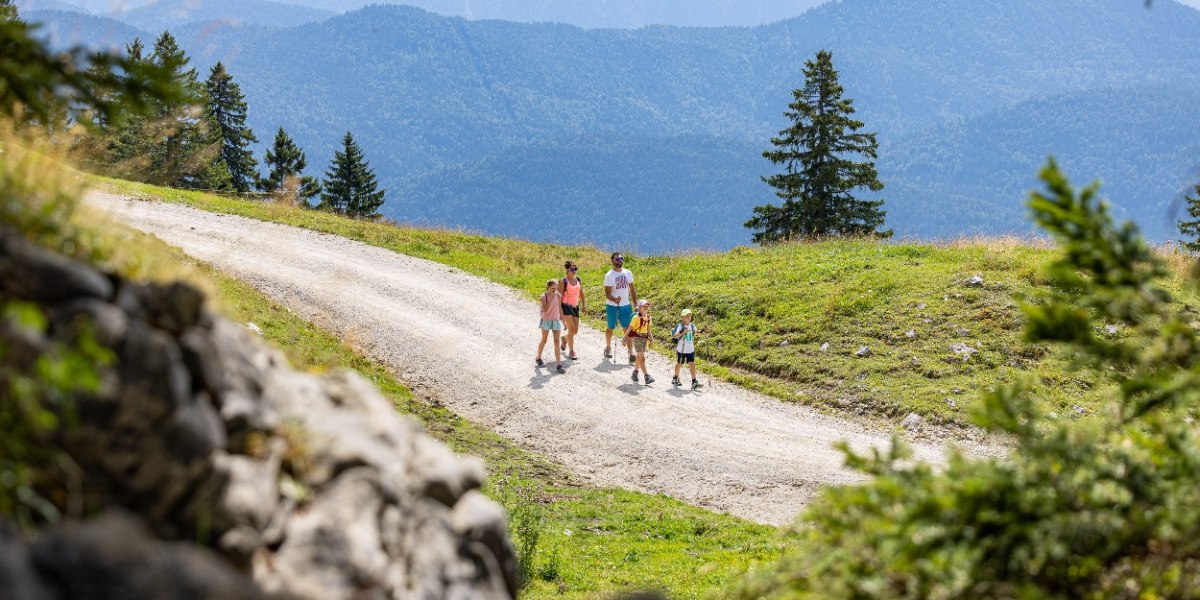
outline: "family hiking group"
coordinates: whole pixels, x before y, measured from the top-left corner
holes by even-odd
[[[649,385],[655,381],[646,368],[645,349],[653,343],[651,309],[649,301],[638,299],[632,272],[624,267],[624,259],[620,252],[611,254],[612,269],[605,274],[604,285],[607,324],[605,342],[604,358],[613,359],[612,340],[614,331],[619,325],[623,331],[623,343],[629,355],[629,363],[633,366],[632,381],[638,383],[640,369],[645,384]],[[557,373],[565,373],[562,353],[567,351],[567,358],[572,361],[578,360],[574,344],[578,332],[580,315],[586,311],[586,301],[581,280],[577,275],[578,267],[569,259],[565,264],[566,275],[560,280],[547,280],[544,293],[540,299],[540,342],[537,347],[536,364],[539,368],[546,366],[541,356],[551,333]],[[679,376],[683,365],[688,365],[691,376],[691,388],[695,390],[701,387],[696,375],[695,356],[695,337],[698,331],[692,321],[692,310],[684,309],[671,335],[676,358],[672,383],[676,386],[682,386]]]

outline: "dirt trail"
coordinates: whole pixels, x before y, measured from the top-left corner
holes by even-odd
[[[651,387],[634,385],[624,356],[614,362],[602,359],[603,333],[584,326],[576,343],[581,358],[562,375],[533,367],[538,316],[535,304],[505,287],[449,267],[323,233],[155,202],[136,201],[105,194],[92,194],[88,202],[109,212],[113,218],[150,233],[259,289],[295,313],[351,341],[358,349],[389,366],[408,386],[445,402],[452,410],[534,450],[556,458],[575,473],[595,483],[667,495],[703,507],[774,525],[789,522],[822,485],[858,481],[860,476],[842,468],[842,456],[832,445],[844,439],[859,450],[888,443],[889,433],[825,415],[714,380],[701,394],[670,386],[670,360],[652,353],[647,360],[657,380]],[[943,452],[939,446],[917,445],[917,458],[940,463]]]

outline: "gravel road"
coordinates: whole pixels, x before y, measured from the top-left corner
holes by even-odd
[[[562,375],[534,367],[538,316],[537,305],[505,287],[447,266],[322,233],[174,205],[93,193],[88,202],[110,213],[111,218],[152,234],[192,256],[249,283],[301,317],[331,331],[389,368],[419,394],[438,399],[458,414],[482,424],[525,447],[551,456],[588,481],[669,496],[699,506],[770,524],[789,523],[821,486],[859,481],[862,477],[843,468],[842,454],[832,446],[843,439],[859,450],[887,444],[891,433],[789,404],[715,380],[700,393],[670,386],[671,361],[653,353],[647,357],[656,381],[652,386],[634,385],[624,356],[615,362],[602,359],[603,333],[583,326],[576,346],[581,358]],[[936,445],[918,445],[914,449],[919,460],[942,462],[942,449]],[[639,287],[653,289],[653,281],[638,281]]]

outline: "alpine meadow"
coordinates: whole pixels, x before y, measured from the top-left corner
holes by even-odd
[[[949,0],[605,0],[393,0],[0,0],[0,596],[17,600],[209,598],[754,599],[1200,599],[1200,148],[1200,0],[1002,0],[972,3]]]

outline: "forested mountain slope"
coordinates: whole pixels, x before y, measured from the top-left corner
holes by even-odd
[[[794,19],[752,28],[649,27],[636,30],[585,30],[574,26],[451,19],[409,7],[377,6],[296,28],[190,26],[175,32],[202,69],[220,59],[241,85],[249,103],[249,123],[261,136],[283,126],[308,151],[314,173],[322,170],[344,131],[352,130],[391,196],[384,213],[403,221],[442,220],[469,228],[547,238],[522,217],[560,196],[576,197],[585,214],[595,204],[656,203],[703,225],[693,243],[723,247],[749,239],[740,226],[752,206],[774,198],[757,177],[772,168],[757,155],[786,123],[781,114],[802,80],[802,64],[821,48],[831,49],[844,86],[870,130],[879,132],[881,172],[892,225],[900,235],[954,236],[965,231],[1024,231],[1019,200],[1034,171],[1012,153],[1056,154],[1068,165],[1115,165],[1139,175],[1136,198],[1112,197],[1151,229],[1165,198],[1196,172],[1158,132],[1187,128],[1188,111],[1174,100],[1200,91],[1200,11],[1166,0],[1146,10],[1140,1],[1082,0],[966,3],[949,0],[846,0],[819,6]],[[670,248],[667,224],[656,216],[646,223],[647,249]],[[1028,149],[1029,133],[1069,132],[1072,123],[1101,128],[1076,140],[1043,135]],[[658,147],[658,167],[631,175],[625,165],[641,163],[651,147]],[[664,139],[694,144],[667,150]],[[559,149],[575,160],[548,160]],[[1155,153],[1128,153],[1133,148],[1154,148]]]

